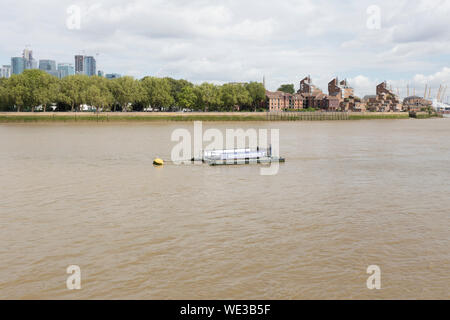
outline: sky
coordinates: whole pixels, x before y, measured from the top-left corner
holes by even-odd
[[[215,83],[260,81],[265,77],[267,90],[276,90],[281,84],[294,83],[297,89],[301,79],[310,74],[314,84],[326,91],[328,82],[334,77],[346,78],[359,96],[374,94],[376,84],[385,81],[403,96],[407,94],[406,87],[411,86],[410,94],[424,95],[425,84],[432,88],[434,96],[439,86],[450,84],[450,0],[348,0],[344,1],[300,0],[94,0],[87,1],[66,0],[1,0],[2,18],[0,22],[0,64],[10,64],[11,56],[20,56],[26,46],[32,49],[35,59],[53,59],[57,61],[74,63],[74,54],[94,55],[97,60],[97,68],[107,73],[117,73],[136,77],[151,76],[181,78],[197,83],[206,81]]]

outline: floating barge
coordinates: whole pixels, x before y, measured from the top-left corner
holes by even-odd
[[[272,149],[271,147],[267,149],[263,149],[257,148],[256,150],[248,149],[238,149],[220,150],[204,151],[201,159],[192,159],[192,161],[201,161],[208,164],[212,166],[223,165],[233,165],[256,164],[260,164],[278,162],[280,163],[285,162],[285,159],[281,157],[274,157],[272,154]]]

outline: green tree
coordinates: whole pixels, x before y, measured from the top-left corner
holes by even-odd
[[[38,99],[43,108],[43,111],[46,112],[49,104],[57,102],[60,89],[60,83],[59,79],[49,74],[44,74],[41,79],[41,87],[39,91],[39,95]]]
[[[189,87],[193,88],[194,86],[192,83],[186,80],[182,79],[178,80],[168,77],[165,78],[167,80],[170,86],[171,97],[172,96],[174,100],[174,101],[172,106],[181,105],[179,98],[179,97],[184,87]]]
[[[265,91],[266,91],[263,85],[263,84],[256,82],[251,82],[245,85],[246,90],[250,93],[249,94],[251,99],[251,104],[254,109],[255,112],[260,105],[265,101],[266,96]]]
[[[63,78],[60,82],[58,100],[63,103],[67,104],[71,106],[71,112],[74,112],[75,110],[79,110],[80,105],[86,103],[86,92],[88,88],[89,81],[89,77],[86,75],[73,75]]]
[[[21,112],[26,105],[30,102],[30,92],[27,85],[26,80],[23,74],[17,75],[12,75],[7,84],[5,91],[9,101],[16,107],[16,111]]]
[[[279,87],[281,88],[278,88],[278,91],[281,91],[286,93],[295,94],[295,91],[294,84],[284,84]]]
[[[31,111],[34,112],[36,106],[41,105],[48,104],[51,100],[55,101],[57,97],[53,96],[56,91],[56,84],[58,79],[41,70],[33,69],[29,70],[26,70],[20,75],[25,86],[27,90],[27,94],[25,96],[26,100],[24,101],[26,106],[31,107]]]
[[[246,105],[250,105],[252,102],[250,95],[243,85],[239,84],[224,84],[221,88],[221,99],[223,102],[223,106],[226,111],[232,111],[235,106],[239,106],[241,107]]]
[[[194,89],[190,86],[186,86],[181,89],[181,91],[178,95],[178,101],[180,106],[187,108],[192,109],[195,107],[197,100],[197,96],[194,91]]]
[[[6,78],[0,78],[0,111],[5,111],[7,108],[9,98],[8,100],[8,98],[6,86],[7,80]]]
[[[211,108],[220,106],[222,104],[220,88],[215,85],[206,82],[195,88],[195,92],[196,92],[198,97],[199,105],[205,112],[209,111]]]
[[[154,108],[158,108],[169,107],[173,105],[175,100],[171,94],[171,89],[169,81],[166,79],[157,78],[153,77],[146,77],[141,80],[142,87],[145,95],[144,100],[147,104]]]
[[[117,103],[122,107],[122,111],[124,112],[128,111],[130,104],[143,100],[143,91],[140,82],[129,76],[125,76],[117,79],[110,80],[109,87],[115,102],[114,107],[114,112]]]
[[[110,91],[108,85],[108,80],[102,77],[94,76],[89,79],[89,83],[88,87],[86,91],[86,101],[88,105],[95,107],[97,112],[98,112],[101,107],[102,111],[105,107],[113,103],[114,99],[113,95]]]

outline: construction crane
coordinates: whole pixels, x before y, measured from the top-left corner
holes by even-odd
[[[427,95],[427,83],[425,86],[424,99],[426,99]]]
[[[437,97],[436,95],[436,99],[439,103],[441,94],[442,89],[442,85],[441,84],[438,90]]]
[[[443,102],[443,100],[445,97],[445,96],[447,89],[447,85],[446,85],[441,94],[440,101],[441,102]]]
[[[97,52],[96,55],[96,63],[98,64],[99,59],[98,59],[100,54]],[[97,70],[99,70],[98,68]]]

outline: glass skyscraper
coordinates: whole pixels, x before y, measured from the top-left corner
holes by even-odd
[[[72,64],[66,63],[60,63],[59,62],[58,67],[59,78],[63,78],[75,74],[75,70]]]
[[[22,57],[12,57],[11,60],[12,74],[22,74],[25,69],[26,64],[26,60]]]
[[[56,62],[53,60],[39,60],[39,69],[44,71],[56,77],[60,76],[59,75],[58,72],[56,68]]]
[[[75,58],[75,70],[76,74],[83,74],[84,72],[84,56],[82,55],[76,55]]]
[[[0,78],[10,78],[11,76],[11,66],[7,65],[3,65],[0,69]]]
[[[85,56],[84,59],[84,73],[89,76],[93,76],[96,75],[96,61],[94,57],[92,56]]]
[[[56,71],[56,62],[53,60],[40,60],[39,63],[39,69],[45,71]]]
[[[121,75],[116,73],[111,73],[113,74],[106,74],[105,78],[106,77],[108,79],[116,79],[121,77]]]
[[[33,51],[28,49],[24,49],[23,52],[23,56],[25,65],[24,69],[37,69],[37,62],[33,57]]]

